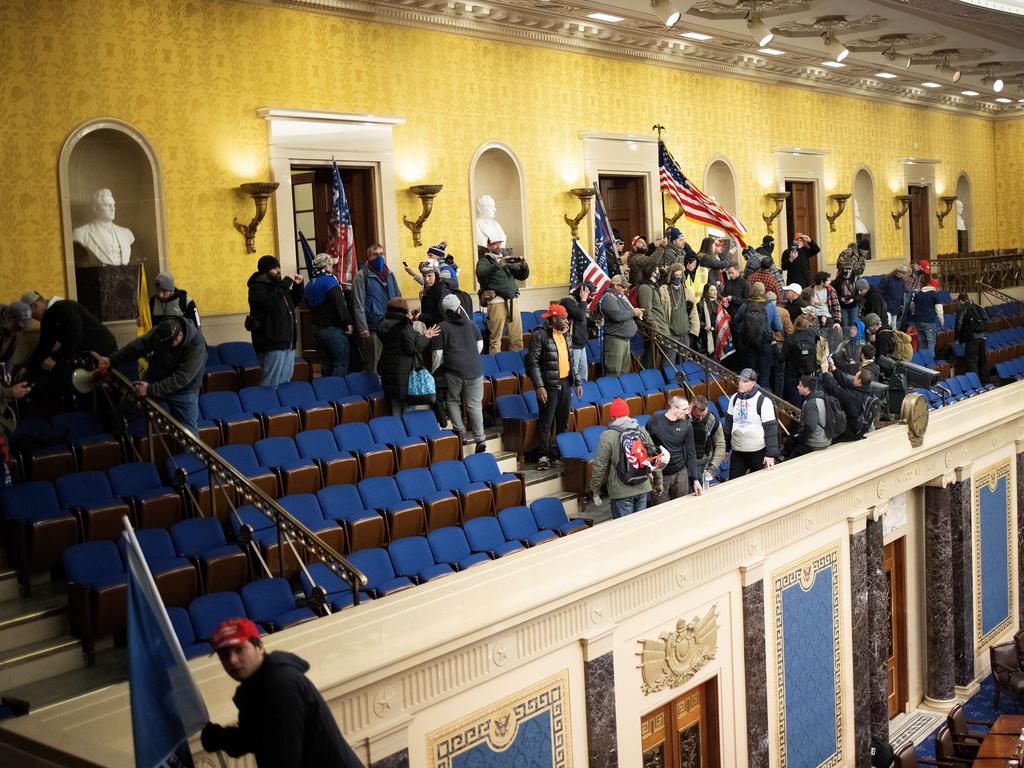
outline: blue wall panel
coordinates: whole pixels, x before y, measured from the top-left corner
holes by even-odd
[[[1012,527],[1011,523],[1012,507],[1009,491],[1009,460],[980,472],[974,479],[976,587],[977,602],[976,617],[978,648],[982,648],[1000,635],[1012,622],[1011,609],[1014,600],[1012,572],[1010,562]]]

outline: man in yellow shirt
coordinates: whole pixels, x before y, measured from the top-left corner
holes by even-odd
[[[569,344],[566,338],[568,327],[567,309],[560,304],[551,304],[547,312],[541,315],[548,322],[534,330],[526,363],[527,372],[535,387],[539,408],[538,431],[538,445],[539,455],[537,470],[550,469],[552,454],[552,425],[556,435],[566,431],[572,396],[574,388],[578,397],[583,395],[580,383],[571,365]]]

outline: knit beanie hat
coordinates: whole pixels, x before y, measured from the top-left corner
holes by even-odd
[[[862,319],[865,327],[869,328],[876,325],[881,325],[881,320],[879,316],[874,313],[867,313]]]
[[[623,417],[629,416],[629,408],[626,402],[621,398],[615,398],[610,405],[609,415],[612,420]]]
[[[264,255],[258,260],[257,271],[260,274],[264,274],[272,269],[279,267],[280,263],[278,259],[271,255]]]
[[[869,290],[870,286],[868,282],[865,279],[861,278],[856,280],[855,285],[855,291]]]
[[[154,282],[155,287],[157,291],[175,291],[175,283],[173,275],[171,273],[163,272],[157,275]]]
[[[441,241],[440,243],[430,246],[427,250],[427,256],[440,261],[445,257],[447,245],[446,241]]]

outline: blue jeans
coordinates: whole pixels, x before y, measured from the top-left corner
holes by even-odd
[[[647,508],[650,493],[643,493],[638,495],[624,498],[611,500],[611,509],[612,517],[616,519],[633,513],[642,511]]]
[[[848,329],[851,325],[855,325],[859,318],[859,306],[855,304],[855,305],[848,307],[841,307],[841,323],[844,329]]]
[[[575,371],[579,381],[586,381],[588,377],[588,367],[587,352],[586,348],[573,348],[571,351],[571,369]]]
[[[349,362],[349,339],[342,328],[335,326],[318,326],[313,329],[313,341],[321,357],[320,376],[344,376],[348,374]]]
[[[194,435],[198,437],[198,424],[199,416],[198,393],[176,393],[167,395],[162,398],[171,416],[179,421]]]
[[[261,386],[277,387],[279,384],[289,382],[292,377],[294,365],[295,354],[293,349],[285,350],[272,350],[259,355],[262,372]]]
[[[926,348],[934,356],[936,342],[937,338],[936,333],[936,327],[934,323],[915,323],[919,340],[918,346]]]

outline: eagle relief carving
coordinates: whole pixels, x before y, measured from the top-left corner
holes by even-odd
[[[717,651],[717,634],[718,628],[716,607],[712,606],[702,618],[695,616],[688,622],[683,619],[678,619],[675,632],[662,632],[657,639],[640,640],[641,649],[638,653],[643,681],[641,688],[644,694],[650,694],[664,689],[677,687],[690,679],[711,660],[715,658]]]

